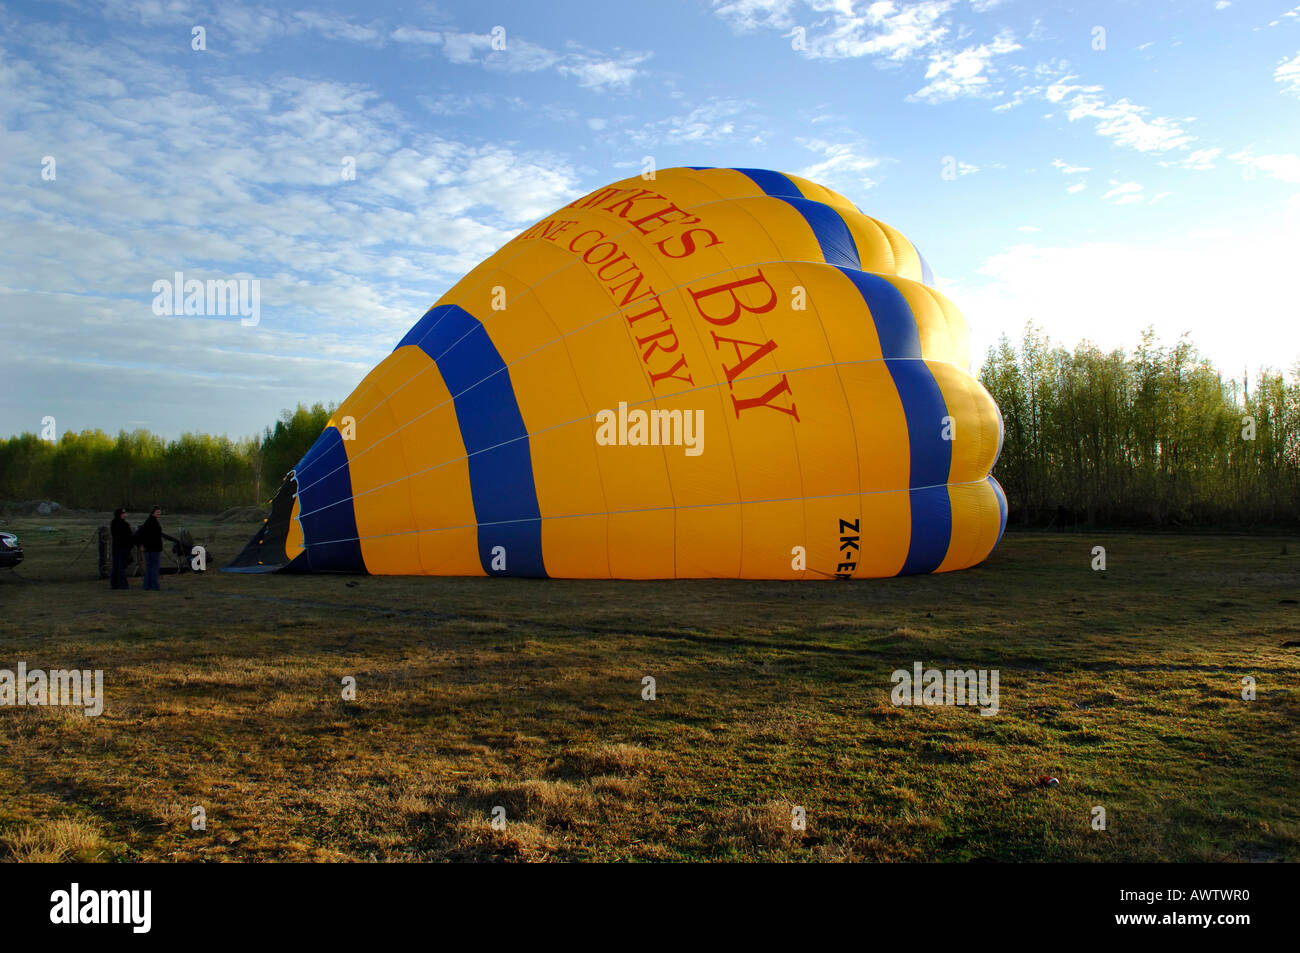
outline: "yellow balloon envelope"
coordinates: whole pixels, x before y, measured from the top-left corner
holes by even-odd
[[[522,232],[448,290],[340,406],[321,436],[285,480],[265,524],[229,569],[588,578],[860,579],[972,567],[990,554],[1006,526],[1006,500],[990,472],[1002,446],[1002,418],[991,396],[968,372],[968,333],[962,315],[942,293],[918,249],[897,230],[865,215],[840,194],[796,176],[758,169],[677,168],[599,188]]]

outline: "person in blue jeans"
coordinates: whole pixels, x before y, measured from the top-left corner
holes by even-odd
[[[160,565],[163,538],[174,541],[175,539],[162,532],[160,521],[161,509],[158,505],[151,509],[150,514],[134,535],[134,541],[144,549],[145,567],[143,588],[147,590],[160,591]]]

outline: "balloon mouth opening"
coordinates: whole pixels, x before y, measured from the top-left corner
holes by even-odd
[[[260,527],[236,558],[224,567],[222,571],[254,573],[274,572],[288,567],[294,560],[287,553],[298,489],[295,473],[291,472],[285,479],[271,503],[271,510]]]

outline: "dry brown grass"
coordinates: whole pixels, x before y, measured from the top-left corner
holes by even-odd
[[[20,863],[53,863],[69,861],[92,861],[100,859],[105,852],[105,846],[97,825],[86,821],[69,818],[60,818],[19,826],[10,831],[0,834],[0,861]]]
[[[1090,538],[1009,536],[986,566],[963,574],[838,585],[746,583],[579,583],[558,581],[236,576],[164,577],[162,594],[114,593],[67,566],[72,535],[22,533],[30,555],[19,580],[0,576],[10,626],[0,633],[0,666],[104,668],[107,699],[102,717],[49,708],[0,709],[0,853],[7,859],[381,861],[466,860],[1007,860],[1300,859],[1300,812],[1292,788],[1300,763],[1300,651],[1281,648],[1300,631],[1300,557],[1281,557],[1274,541],[1128,536],[1102,538],[1117,567],[1104,576],[1089,571]],[[970,710],[897,708],[889,703],[890,671],[914,662],[1001,670],[1002,714],[989,720]],[[196,532],[216,559],[242,545],[245,526]],[[1101,836],[1088,827],[1092,805],[1107,805],[1111,829]],[[1243,673],[1260,681],[1255,702],[1239,697]],[[657,678],[658,700],[640,699],[644,674]],[[791,828],[792,806],[806,808],[807,830]],[[340,697],[345,675],[358,681],[355,701]],[[206,830],[191,829],[192,807],[206,809]],[[1046,773],[1062,778],[1056,789],[1035,784]],[[495,806],[506,809],[504,829],[491,825]]]

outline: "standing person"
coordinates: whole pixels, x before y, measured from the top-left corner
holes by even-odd
[[[118,508],[114,513],[114,518],[111,523],[111,540],[112,556],[110,585],[112,589],[129,589],[126,568],[133,542],[133,534],[132,527],[126,519],[126,509]]]
[[[134,539],[143,547],[145,561],[144,590],[160,591],[160,564],[163,538],[173,538],[163,533],[159,519],[162,509],[158,506],[153,506],[149,516],[135,534]]]

